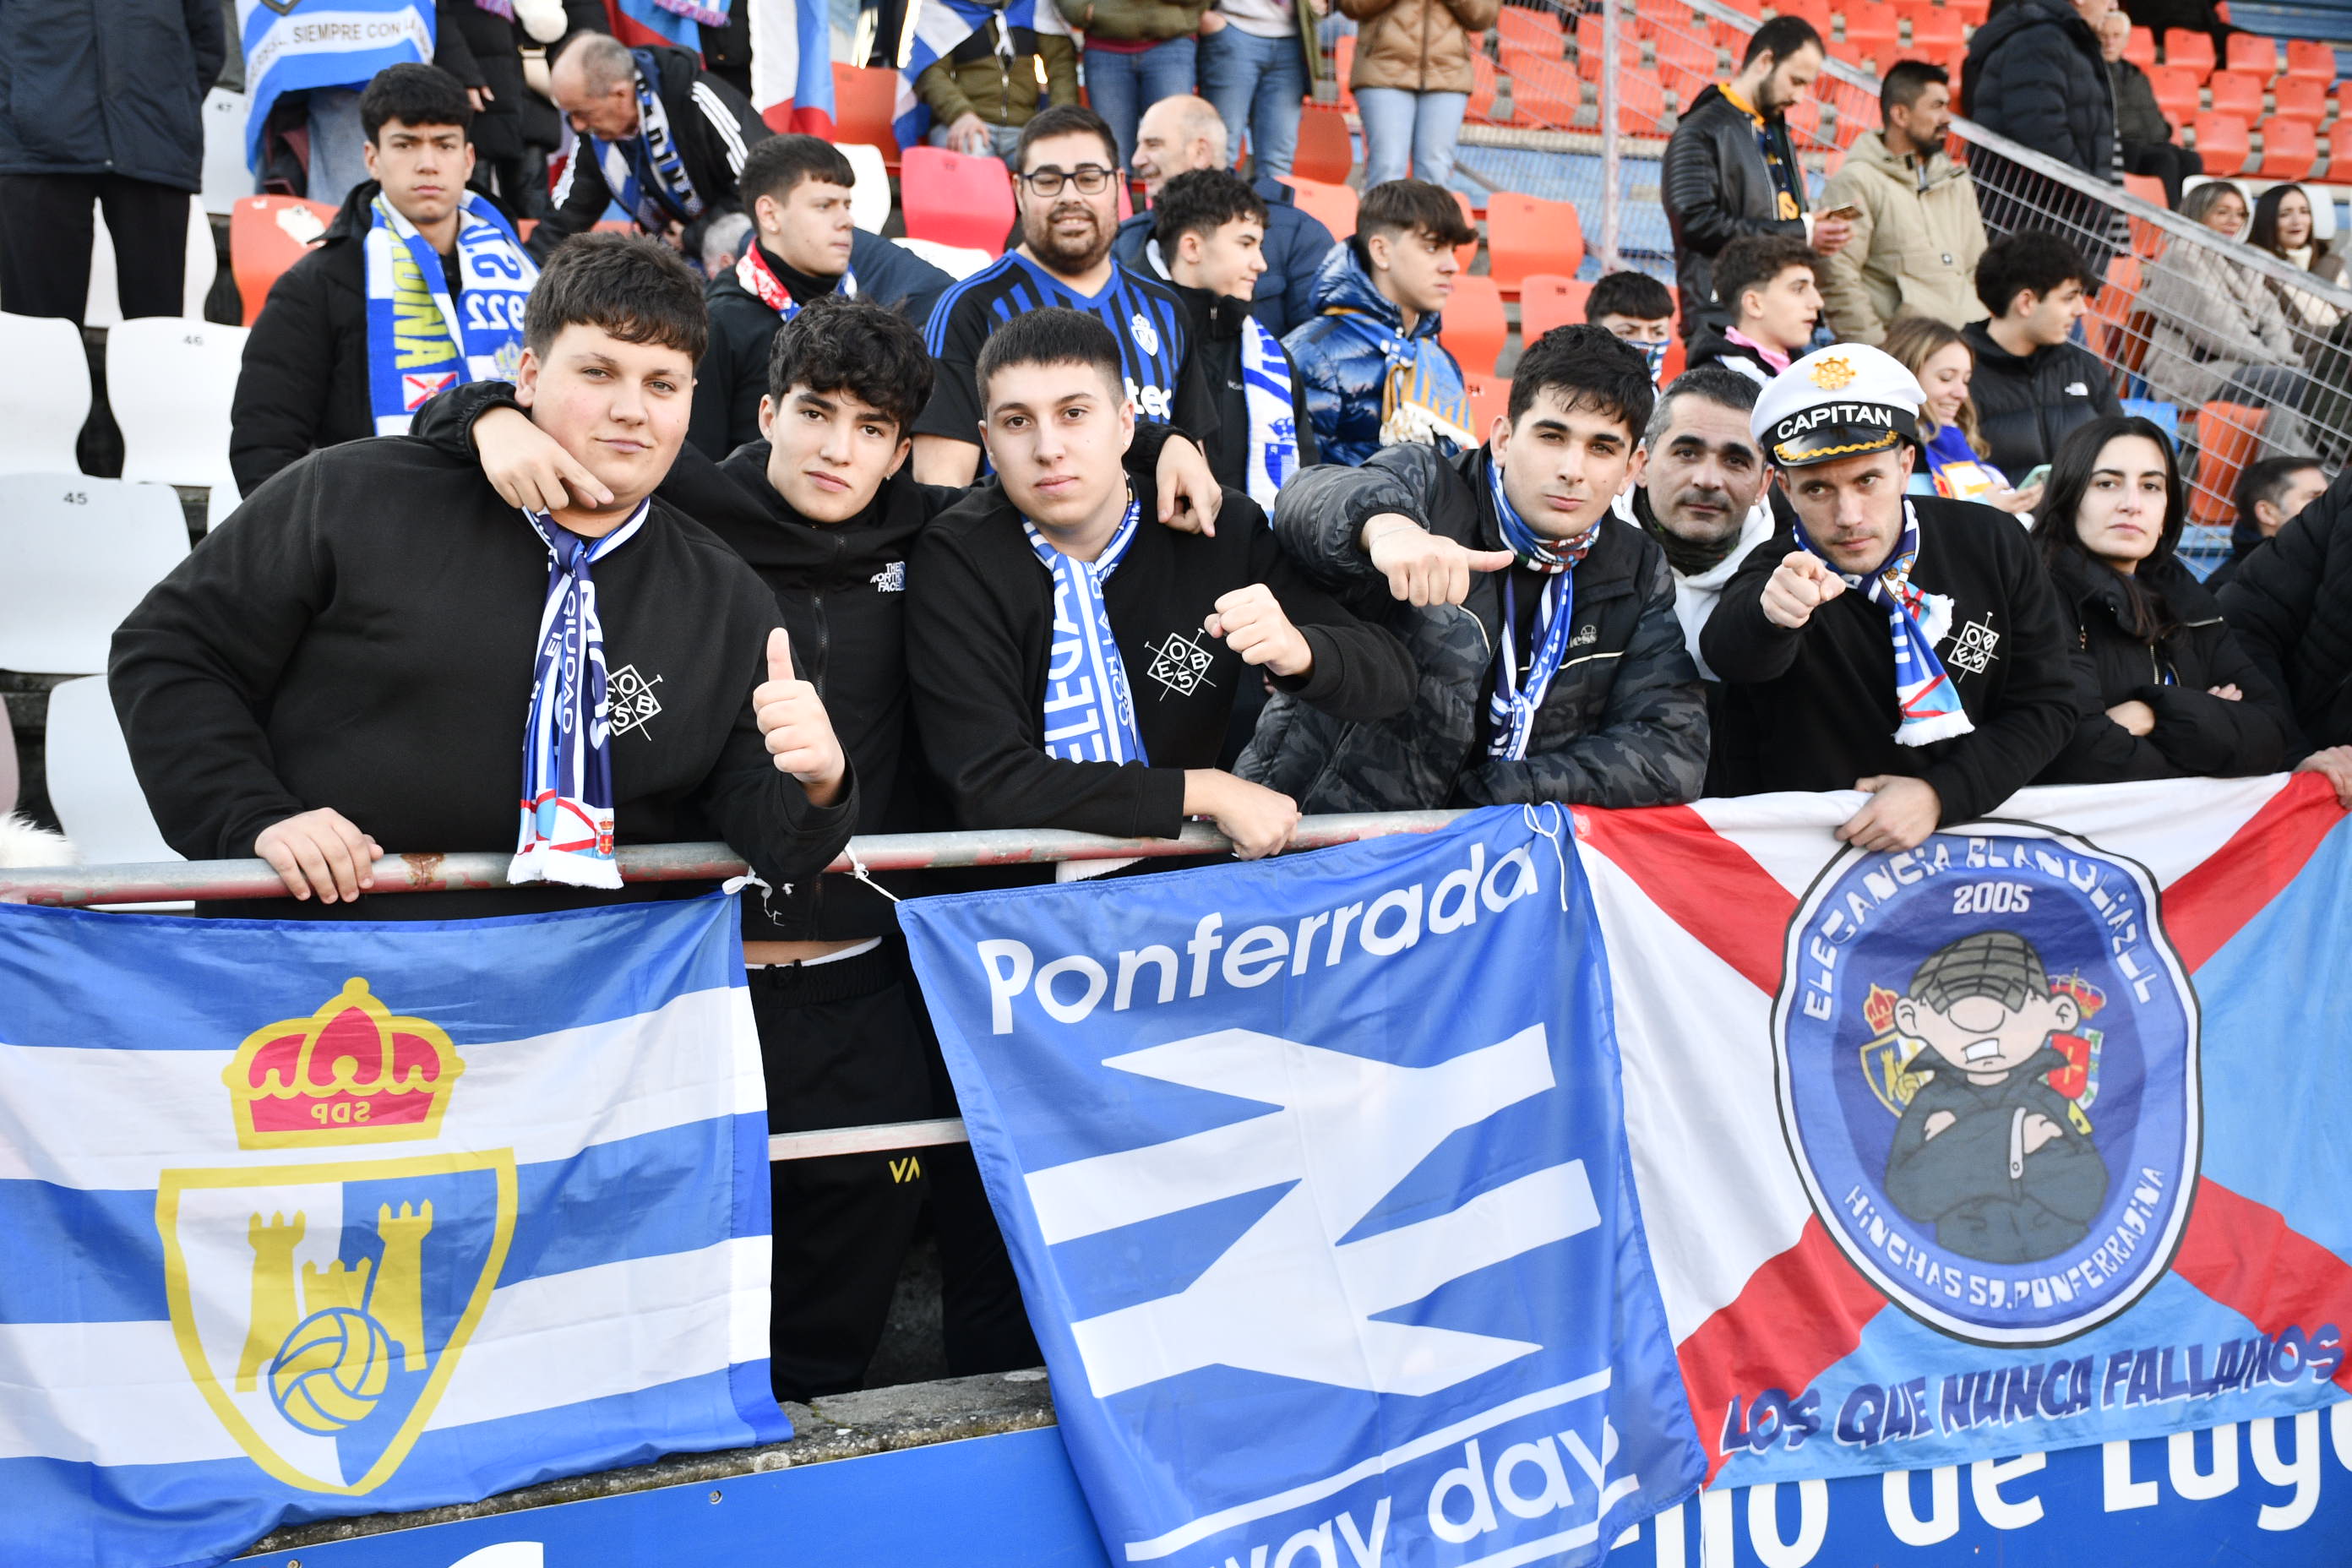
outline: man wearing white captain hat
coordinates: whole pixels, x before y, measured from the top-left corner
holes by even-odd
[[[2032,779],[2061,748],[2079,714],[2064,620],[2046,573],[2012,518],[1979,504],[1903,493],[1917,456],[1916,414],[1925,395],[1911,374],[1880,349],[1845,343],[1801,357],[1762,391],[1750,426],[1784,487],[1796,521],[1754,551],[1727,585],[1700,639],[1706,660],[1727,684],[1712,774],[1727,793],[1858,789],[1871,796],[1838,836],[1868,850],[1914,847],[1940,826],[1979,818]]]

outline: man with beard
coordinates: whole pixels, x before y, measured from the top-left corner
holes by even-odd
[[[2068,652],[2074,635],[2029,539],[2004,513],[1973,503],[1904,493],[1917,456],[1916,414],[1925,395],[1911,373],[1880,349],[1850,343],[1819,350],[1797,361],[1759,396],[1750,430],[1782,476],[1795,522],[1748,554],[1701,634],[1704,657],[1727,685],[1711,765],[1726,794],[1855,789],[1869,797],[1835,836],[1867,851],[1912,849],[1940,826],[1979,819],[2040,773],[2071,736],[2080,712]]]
[[[1703,366],[1680,375],[1658,399],[1631,472],[1633,482],[1618,494],[1612,511],[1660,542],[1674,580],[1675,615],[1700,676],[1712,683],[1717,679],[1699,653],[1700,635],[1729,579],[1750,552],[1777,530],[1766,496],[1768,469],[1748,426],[1758,390],[1747,377],[1722,366]]]
[[[1748,42],[1740,69],[1729,81],[1708,87],[1685,112],[1667,145],[1660,174],[1662,196],[1673,234],[1684,338],[1694,338],[1704,323],[1722,324],[1735,301],[1719,300],[1713,279],[1714,262],[1726,245],[1745,235],[1784,234],[1806,239],[1822,255],[1836,251],[1851,236],[1846,222],[1824,217],[1807,229],[1805,184],[1784,117],[1822,72],[1824,49],[1816,29],[1802,18],[1783,14],[1758,26]]]
[[[1216,417],[1202,372],[1191,354],[1192,336],[1182,303],[1167,285],[1130,271],[1112,258],[1120,164],[1111,130],[1094,111],[1077,105],[1053,105],[1024,126],[1014,159],[1016,198],[1024,239],[1020,246],[941,295],[930,316],[925,342],[940,365],[932,397],[914,426],[914,462],[917,479],[928,484],[969,486],[980,471],[982,412],[975,370],[982,344],[1014,317],[1045,307],[1074,308],[1100,321],[1118,344],[1126,395],[1142,417],[1173,424],[1207,447],[1216,433]]]

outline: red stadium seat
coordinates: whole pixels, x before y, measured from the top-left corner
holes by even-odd
[[[1348,34],[1340,37],[1334,44],[1334,67],[1338,102],[1344,111],[1354,112],[1357,107],[1350,84],[1357,35]],[[1491,110],[1493,73],[1491,61],[1481,51],[1474,51],[1474,61],[1486,64],[1485,78],[1488,95],[1487,103]],[[1469,113],[1471,118],[1481,118],[1481,113],[1475,94]]]
[[[1511,79],[1514,123],[1565,130],[1573,124],[1581,100],[1580,83],[1565,60],[1534,53],[1518,45],[1506,44],[1501,47],[1501,71]]]
[[[1494,421],[1507,416],[1511,386],[1511,379],[1465,371],[1465,390],[1470,405],[1475,434],[1482,444],[1487,439]]]
[[[2122,179],[2127,193],[2160,207],[2167,205],[2167,194],[2161,178],[2152,175],[2125,174]]]
[[[1473,237],[1466,244],[1454,247],[1458,265],[1464,274],[1468,274],[1474,263],[1479,245],[1479,218],[1471,198],[1466,195],[1457,190],[1453,193],[1465,220],[1472,231]]]
[[[2326,111],[2326,84],[2308,78],[2281,76],[2273,79],[2275,115],[2305,121],[2315,130],[2325,120]]]
[[[1345,113],[1335,106],[1308,103],[1303,107],[1293,168],[1304,178],[1332,184],[1345,184],[1353,164],[1353,150]]]
[[[2120,359],[2125,331],[2142,281],[2141,259],[2133,256],[2116,256],[2107,263],[2105,282],[2092,300],[2090,312],[2092,347],[2102,358],[2113,362]]]
[[[2211,112],[2239,116],[2250,121],[2259,119],[2263,112],[2267,78],[2259,78],[2235,70],[2216,71],[2208,80]]]
[[[1701,33],[1705,26],[1689,6],[1677,0],[1641,0],[1638,15],[1633,16],[1635,30],[1643,37],[1693,36]],[[1634,8],[1630,5],[1626,8],[1630,13]]]
[[[2165,65],[2176,67],[2184,67],[2194,70],[2200,82],[2215,69],[2216,58],[2211,37],[2207,33],[2174,27],[2166,29],[2163,40]]]
[[[2264,81],[2279,71],[2281,65],[2276,40],[2270,37],[2248,32],[2236,32],[2228,36],[2223,63],[2226,69],[2248,73]]]
[[[1660,385],[1670,385],[1686,368],[1687,347],[1678,334],[1669,344],[1657,379]]]
[[[2305,121],[2274,116],[2263,121],[2261,127],[2263,147],[2260,174],[2267,181],[2295,181],[2308,176],[2316,163],[2317,153],[2315,127]]]
[[[1514,5],[1505,5],[1498,14],[1495,33],[1501,43],[1517,45],[1558,58],[1565,58],[1565,38],[1559,18],[1551,12],[1532,10]]]
[[[2147,68],[2146,73],[2158,105],[2167,119],[2177,127],[2185,124],[2194,118],[2200,107],[2199,78],[2189,68],[2161,65]]]
[[[1958,12],[1964,23],[1971,28],[1983,25],[1990,15],[1990,0],[1944,0],[1948,6]]]
[[[1927,11],[1924,18],[1914,17],[1909,52],[1915,58],[1941,59],[1954,52],[1965,50],[1964,26],[1958,12],[1937,6]]]
[[[2190,522],[2210,526],[2230,525],[2236,521],[2234,492],[2244,468],[2255,457],[2268,409],[2217,401],[2206,403],[2194,418],[2193,428],[2199,458],[2187,508]]]
[[[2352,80],[2336,85],[2332,95],[2336,105],[2336,116],[2339,121],[2352,117]]]
[[[1692,103],[1705,88],[1721,78],[1714,43],[1685,35],[1661,35],[1655,41],[1658,81],[1685,107]]]
[[[1730,8],[1739,13],[1749,20],[1750,26],[1748,30],[1752,32],[1754,24],[1762,20],[1762,0],[1725,0]]]
[[[1358,195],[1347,185],[1328,184],[1294,175],[1286,181],[1293,189],[1295,205],[1322,223],[1337,237],[1343,238],[1355,233]]]
[[[1832,34],[1832,9],[1828,0],[1772,0],[1775,15],[1792,15],[1803,17],[1826,39]]]
[[[1467,119],[1477,123],[1493,123],[1499,88],[1497,69],[1494,61],[1482,50],[1473,50],[1471,57],[1474,71],[1474,87],[1466,110]],[[1340,42],[1352,46],[1353,39],[1352,36],[1343,37]],[[1351,97],[1348,101],[1352,106]]]
[[[1521,280],[1531,273],[1545,272],[1572,277],[1580,266],[1586,249],[1577,208],[1570,203],[1544,200],[1512,192],[1496,192],[1490,199],[1487,218],[1488,273],[1506,298],[1517,295]]]
[[[2200,111],[2193,121],[2195,148],[2203,162],[2205,173],[2211,175],[2231,175],[2244,173],[2250,153],[2250,131],[2244,118]]]
[[[1659,80],[1653,76],[1634,72],[1623,74],[1619,83],[1618,105],[1621,132],[1629,135],[1663,136],[1668,133],[1664,121],[1666,110],[1665,89]],[[1692,100],[1677,100],[1681,108],[1686,110]],[[1703,90],[1706,84],[1700,84],[1697,90]]]
[[[2352,175],[2352,118],[2344,118],[2337,121],[2330,130],[2328,139],[2329,156],[2328,174],[2330,179],[2338,183]]]
[[[1555,326],[1582,322],[1586,318],[1586,305],[1593,285],[1553,273],[1530,273],[1522,279],[1520,300],[1520,329],[1523,344],[1531,343]]]
[[[1503,300],[1491,278],[1462,274],[1455,279],[1454,290],[1442,313],[1441,342],[1470,376],[1485,376],[1492,374],[1507,340],[1508,329]]]
[[[2156,40],[2152,30],[2147,26],[2134,26],[2129,31],[2124,55],[2125,59],[2146,71],[2157,62]]]
[[[2285,50],[2285,74],[2290,78],[2313,79],[2325,83],[2333,83],[2337,73],[2336,52],[2332,46],[2322,40],[2288,39]]]
[[[238,198],[231,213],[231,269],[244,305],[244,324],[250,326],[257,317],[276,279],[309,251],[334,218],[338,210],[331,205],[286,196],[254,196]]]
[[[1818,144],[1821,138],[1822,110],[1819,98],[1806,97],[1790,108],[1784,116],[1800,153]]]
[[[904,150],[900,183],[901,203],[908,237],[986,251],[992,258],[1001,255],[1015,216],[1013,194],[1006,165],[998,158],[968,156],[927,145]]]
[[[832,68],[835,89],[835,142],[871,144],[882,150],[887,166],[896,168],[901,154],[893,129],[898,73],[887,68],[861,68],[835,63]]]
[[[1893,8],[1883,0],[1844,0],[1844,37],[1836,52],[1843,58],[1857,62],[1899,47],[1898,18]]]

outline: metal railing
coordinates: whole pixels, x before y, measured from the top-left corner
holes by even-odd
[[[1021,865],[1070,861],[1189,857],[1231,849],[1231,841],[1208,825],[1189,824],[1176,838],[1118,838],[1055,830],[1004,830],[857,837],[825,870],[829,873]],[[185,900],[262,900],[286,896],[284,885],[264,861],[255,859],[0,869],[0,901],[64,907]],[[965,1143],[963,1122],[946,1119],[772,1134],[768,1141],[772,1163]],[[374,863],[373,897],[409,893],[490,889],[505,887],[509,855],[502,853],[410,853],[385,857]],[[617,853],[624,882],[719,880],[745,874],[749,867],[723,843],[623,847]],[[1377,837],[1434,832],[1464,815],[1456,810],[1309,816],[1302,820],[1291,844],[1293,849],[1325,847]]]

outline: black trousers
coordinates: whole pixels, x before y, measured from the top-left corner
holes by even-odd
[[[16,174],[0,175],[0,310],[26,316],[62,317],[82,323],[89,296],[94,203],[101,206],[115,252],[120,301],[123,317],[179,316],[183,311],[189,220],[189,192],[119,174]]]
[[[772,1290],[772,1380],[778,1398],[799,1401],[858,1388],[880,1340],[893,1293],[929,1191],[930,1149],[772,1163],[771,1167],[774,1259]],[[748,982],[761,1044],[771,1131],[781,1132],[929,1119],[932,1112],[927,1026],[907,974],[901,944],[894,938],[871,952],[827,963],[751,969]]]

